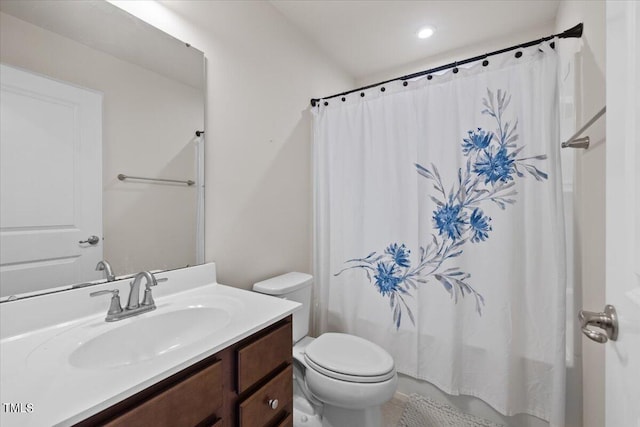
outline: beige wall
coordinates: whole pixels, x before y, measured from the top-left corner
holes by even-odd
[[[117,275],[149,269],[175,268],[195,263],[195,225],[196,191],[194,187],[121,182],[115,177],[120,173],[137,176],[176,177],[182,179],[195,179],[195,148],[192,142],[194,131],[202,128],[204,103],[202,91],[38,27],[7,14],[0,12],[0,61],[103,93],[103,220],[104,256],[112,265]],[[90,271],[91,277],[97,273]]]
[[[289,271],[311,272],[312,228],[311,124],[308,99],[354,87],[354,80],[334,64],[267,2],[201,1],[156,2],[113,2],[153,25],[205,52],[207,60],[206,167],[206,235],[205,252],[207,261],[216,261],[219,282],[247,289],[256,281]]]
[[[591,138],[591,147],[587,150],[575,150],[574,228],[576,249],[576,275],[577,307],[599,312],[604,308],[605,300],[605,130],[606,115],[584,133]],[[576,58],[576,129],[580,127],[605,105],[605,1],[568,1],[560,2],[555,29],[562,30],[579,22],[585,23],[581,49]],[[604,427],[604,347],[578,335],[581,343],[583,403],[583,427]],[[580,345],[575,353],[580,357]]]

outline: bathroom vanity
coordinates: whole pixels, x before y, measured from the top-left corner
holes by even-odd
[[[2,401],[13,404],[17,410],[0,412],[0,425],[7,426],[54,425],[163,426],[292,426],[292,331],[291,314],[299,308],[299,304],[215,283],[215,264],[205,265],[162,273],[157,277],[169,279],[153,289],[157,308],[150,312],[115,322],[104,322],[109,299],[88,298],[89,290],[80,289],[0,304],[2,375]],[[99,285],[100,289],[119,289],[123,295],[128,290],[129,280]]]
[[[292,325],[291,316],[201,361],[131,397],[77,424],[78,427],[101,425],[113,427],[158,426],[174,427],[183,426],[242,426],[247,427],[270,426],[292,426],[292,389],[291,344]]]

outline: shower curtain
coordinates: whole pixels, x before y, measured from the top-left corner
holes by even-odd
[[[549,421],[552,426],[563,426],[565,357],[565,275],[563,210],[559,152],[557,55],[547,43],[523,50],[518,58],[511,53],[490,58],[487,66],[480,64],[406,82],[397,81],[341,97],[321,101],[314,111],[315,245],[315,332],[340,331],[362,336],[384,347],[394,358],[398,372],[430,382],[447,393],[477,396],[505,415],[527,413]]]

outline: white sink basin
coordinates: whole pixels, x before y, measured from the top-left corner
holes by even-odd
[[[227,310],[209,307],[193,307],[161,313],[149,317],[137,319],[130,323],[117,327],[90,339],[82,344],[69,355],[69,362],[72,366],[80,368],[98,369],[113,368],[135,364],[152,359],[191,344],[209,336],[230,323],[231,316]]]
[[[177,357],[183,351],[189,351],[193,346],[203,345],[217,334],[223,333],[237,314],[242,312],[244,304],[235,298],[206,294],[197,298],[189,297],[168,298],[158,302],[156,310],[114,322],[105,322],[103,315],[65,329],[37,347],[27,358],[27,365],[48,364],[62,364],[74,369],[106,370],[130,367],[173,355]]]

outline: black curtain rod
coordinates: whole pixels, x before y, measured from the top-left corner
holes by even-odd
[[[405,81],[404,86],[408,84],[406,81],[415,78],[452,68],[454,73],[458,71],[457,66],[478,61],[488,57],[504,53],[510,51],[536,45],[552,39],[556,37],[561,38],[581,38],[583,31],[583,23],[580,23],[575,26],[561,33],[542,38],[528,42],[516,45],[474,57],[426,70],[403,76],[372,84],[345,92],[321,98],[311,98],[311,107],[315,107],[319,101],[347,95],[356,92],[361,91],[395,81]],[[484,60],[483,65],[488,65],[488,61]],[[516,54],[517,57],[521,57],[521,52],[520,55]],[[361,96],[365,96],[362,92]]]

